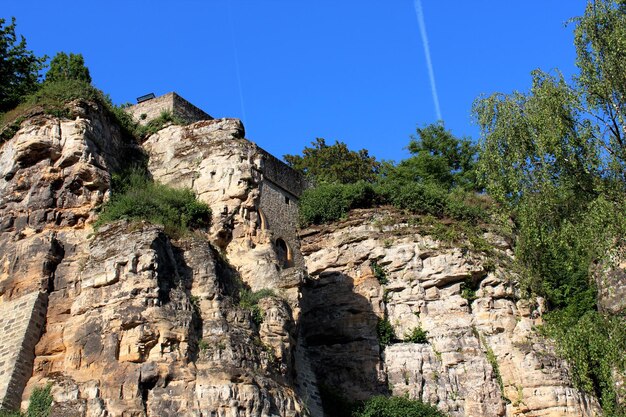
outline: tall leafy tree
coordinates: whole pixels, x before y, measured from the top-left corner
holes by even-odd
[[[39,78],[39,71],[44,67],[47,57],[37,57],[32,51],[28,50],[25,38],[21,35],[19,39],[15,33],[15,18],[11,18],[11,23],[8,25],[6,19],[0,18],[0,112],[4,112],[13,108],[19,103],[21,98],[33,92],[37,89]]]
[[[605,0],[588,1],[584,16],[572,20],[576,22],[575,41],[577,53],[577,64],[581,74],[576,78],[581,98],[585,105],[585,109],[596,124],[597,129],[594,133],[599,144],[607,155],[607,161],[610,166],[609,173],[624,182],[626,178],[626,2],[622,0],[613,1]]]
[[[92,81],[89,70],[86,66],[82,54],[76,54],[70,53],[69,55],[64,52],[58,52],[53,58],[50,63],[50,67],[45,78],[46,82],[52,82],[66,80],[77,80],[89,83]]]
[[[494,94],[475,101],[474,112],[483,133],[478,167],[489,193],[510,209],[518,231],[516,254],[523,273],[525,287],[531,293],[545,297],[553,311],[548,318],[548,331],[556,337],[561,350],[572,365],[573,377],[581,388],[597,395],[607,416],[626,416],[625,397],[620,400],[613,376],[626,372],[626,320],[597,311],[595,281],[592,276],[597,264],[612,246],[626,244],[626,78],[626,3],[622,0],[590,0],[582,16],[575,19],[575,41],[580,74],[568,83],[561,74],[550,74],[537,70],[532,73],[532,87],[528,93]],[[606,352],[622,352],[615,356]]]
[[[478,188],[475,175],[475,167],[477,147],[468,139],[464,138],[460,139],[456,137],[440,122],[416,129],[416,135],[411,138],[408,149],[412,156],[400,162],[393,170],[393,175],[407,181],[436,183],[447,189],[457,186],[469,189],[474,189]]]
[[[311,147],[305,147],[301,155],[284,155],[284,159],[290,166],[304,174],[316,183],[331,183],[350,184],[360,181],[373,182],[380,168],[380,163],[364,149],[357,151],[350,150],[345,143],[336,141],[334,145],[327,145],[324,138],[317,138]]]

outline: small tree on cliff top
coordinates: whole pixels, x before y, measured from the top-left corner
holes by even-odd
[[[64,52],[58,52],[50,62],[50,67],[45,77],[46,82],[51,82],[69,80],[77,80],[89,83],[92,81],[89,70],[86,66],[82,54],[76,54],[70,53],[69,55]]]

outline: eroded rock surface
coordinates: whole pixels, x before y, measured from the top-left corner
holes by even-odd
[[[514,279],[504,268],[506,264],[459,247],[447,247],[428,237],[421,236],[400,221],[391,209],[355,211],[349,219],[341,224],[304,230],[302,248],[311,280],[304,292],[303,324],[314,368],[321,383],[331,386],[347,398],[364,398],[385,391],[395,395],[407,395],[433,404],[453,416],[569,416],[594,415],[598,405],[571,386],[564,363],[555,356],[551,345],[537,335],[533,327],[541,322],[542,305],[540,299],[533,305],[519,299]],[[379,351],[374,325],[380,320],[387,320],[395,330],[396,342]],[[416,327],[426,332],[427,340],[421,343],[405,343]],[[495,250],[504,261],[512,255],[505,242],[495,239]]]
[[[22,397],[24,407],[33,388],[52,381],[54,404],[51,415],[84,417],[195,416],[246,417],[323,415],[318,391],[331,389],[351,400],[363,400],[375,394],[408,395],[434,404],[453,416],[593,416],[597,404],[571,387],[565,364],[555,356],[551,345],[537,335],[533,327],[541,323],[542,301],[520,301],[514,279],[505,268],[511,254],[506,242],[490,235],[498,257],[493,259],[461,247],[450,247],[416,233],[392,210],[357,211],[344,223],[302,231],[302,251],[295,233],[294,190],[301,186],[300,179],[290,186],[273,158],[244,137],[243,125],[235,119],[204,120],[187,126],[167,126],[141,144],[149,159],[148,168],[155,180],[177,187],[189,187],[214,211],[211,229],[172,241],[158,225],[120,221],[93,231],[98,206],[108,199],[111,174],[127,166],[129,155],[139,152],[138,145],[124,141],[118,129],[97,105],[77,101],[69,105],[71,120],[36,114],[25,121],[14,137],[0,145],[0,303],[39,293],[47,300],[44,331],[35,349],[34,369]],[[275,295],[262,298],[255,309],[239,304],[239,292],[244,287],[254,291],[271,288]],[[397,337],[392,344],[381,348],[376,328],[382,319],[391,324]],[[426,332],[426,341],[404,342],[417,328]]]
[[[298,284],[304,274],[294,268],[284,272],[277,259],[271,230],[263,230],[256,209],[260,171],[253,170],[256,146],[243,139],[243,128],[238,121],[201,122],[192,128],[170,127],[158,133],[165,136],[173,129],[184,136],[167,137],[170,156],[162,156],[146,142],[153,177],[165,183],[193,188],[214,209],[213,233],[190,236],[174,242],[155,224],[117,222],[94,231],[91,225],[96,217],[96,208],[108,198],[111,173],[128,166],[128,156],[139,148],[126,142],[102,110],[92,103],[73,103],[74,121],[40,114],[25,121],[15,137],[2,144],[0,202],[1,217],[0,294],[5,301],[40,291],[48,300],[45,331],[36,348],[34,370],[23,396],[25,402],[34,387],[52,382],[54,402],[52,416],[305,416],[305,405],[296,391],[294,360]],[[261,299],[258,308],[264,322],[256,323],[251,310],[238,305],[239,290],[248,284],[255,289],[274,287],[277,295]],[[280,286],[283,275],[289,284]],[[248,166],[241,160],[250,157]]]

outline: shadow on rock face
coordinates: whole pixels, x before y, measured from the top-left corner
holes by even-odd
[[[337,400],[342,398],[347,402],[362,401],[374,395],[388,393],[387,386],[381,371],[380,348],[376,330],[379,317],[373,312],[371,301],[356,291],[354,278],[338,272],[323,273],[316,279],[309,280],[303,290],[303,315],[300,323],[311,362],[318,381],[325,410],[328,415],[339,415]]]

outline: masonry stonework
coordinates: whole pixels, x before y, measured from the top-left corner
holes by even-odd
[[[126,110],[139,124],[144,125],[160,116],[162,112],[169,112],[188,123],[193,123],[202,120],[213,120],[211,116],[202,110],[190,103],[174,92],[171,92],[166,94],[137,104],[129,107]]]
[[[39,339],[45,323],[47,298],[46,294],[37,291],[13,300],[0,303],[0,408],[15,409],[19,407],[23,390],[32,373],[35,346]]]
[[[303,267],[303,261],[299,249],[299,242],[297,234],[298,212],[298,201],[301,194],[307,185],[303,176],[272,155],[259,148],[262,158],[262,181],[260,187],[260,199],[259,208],[266,221],[266,228],[273,231],[275,240],[282,239],[287,243],[291,262],[291,266]]]

